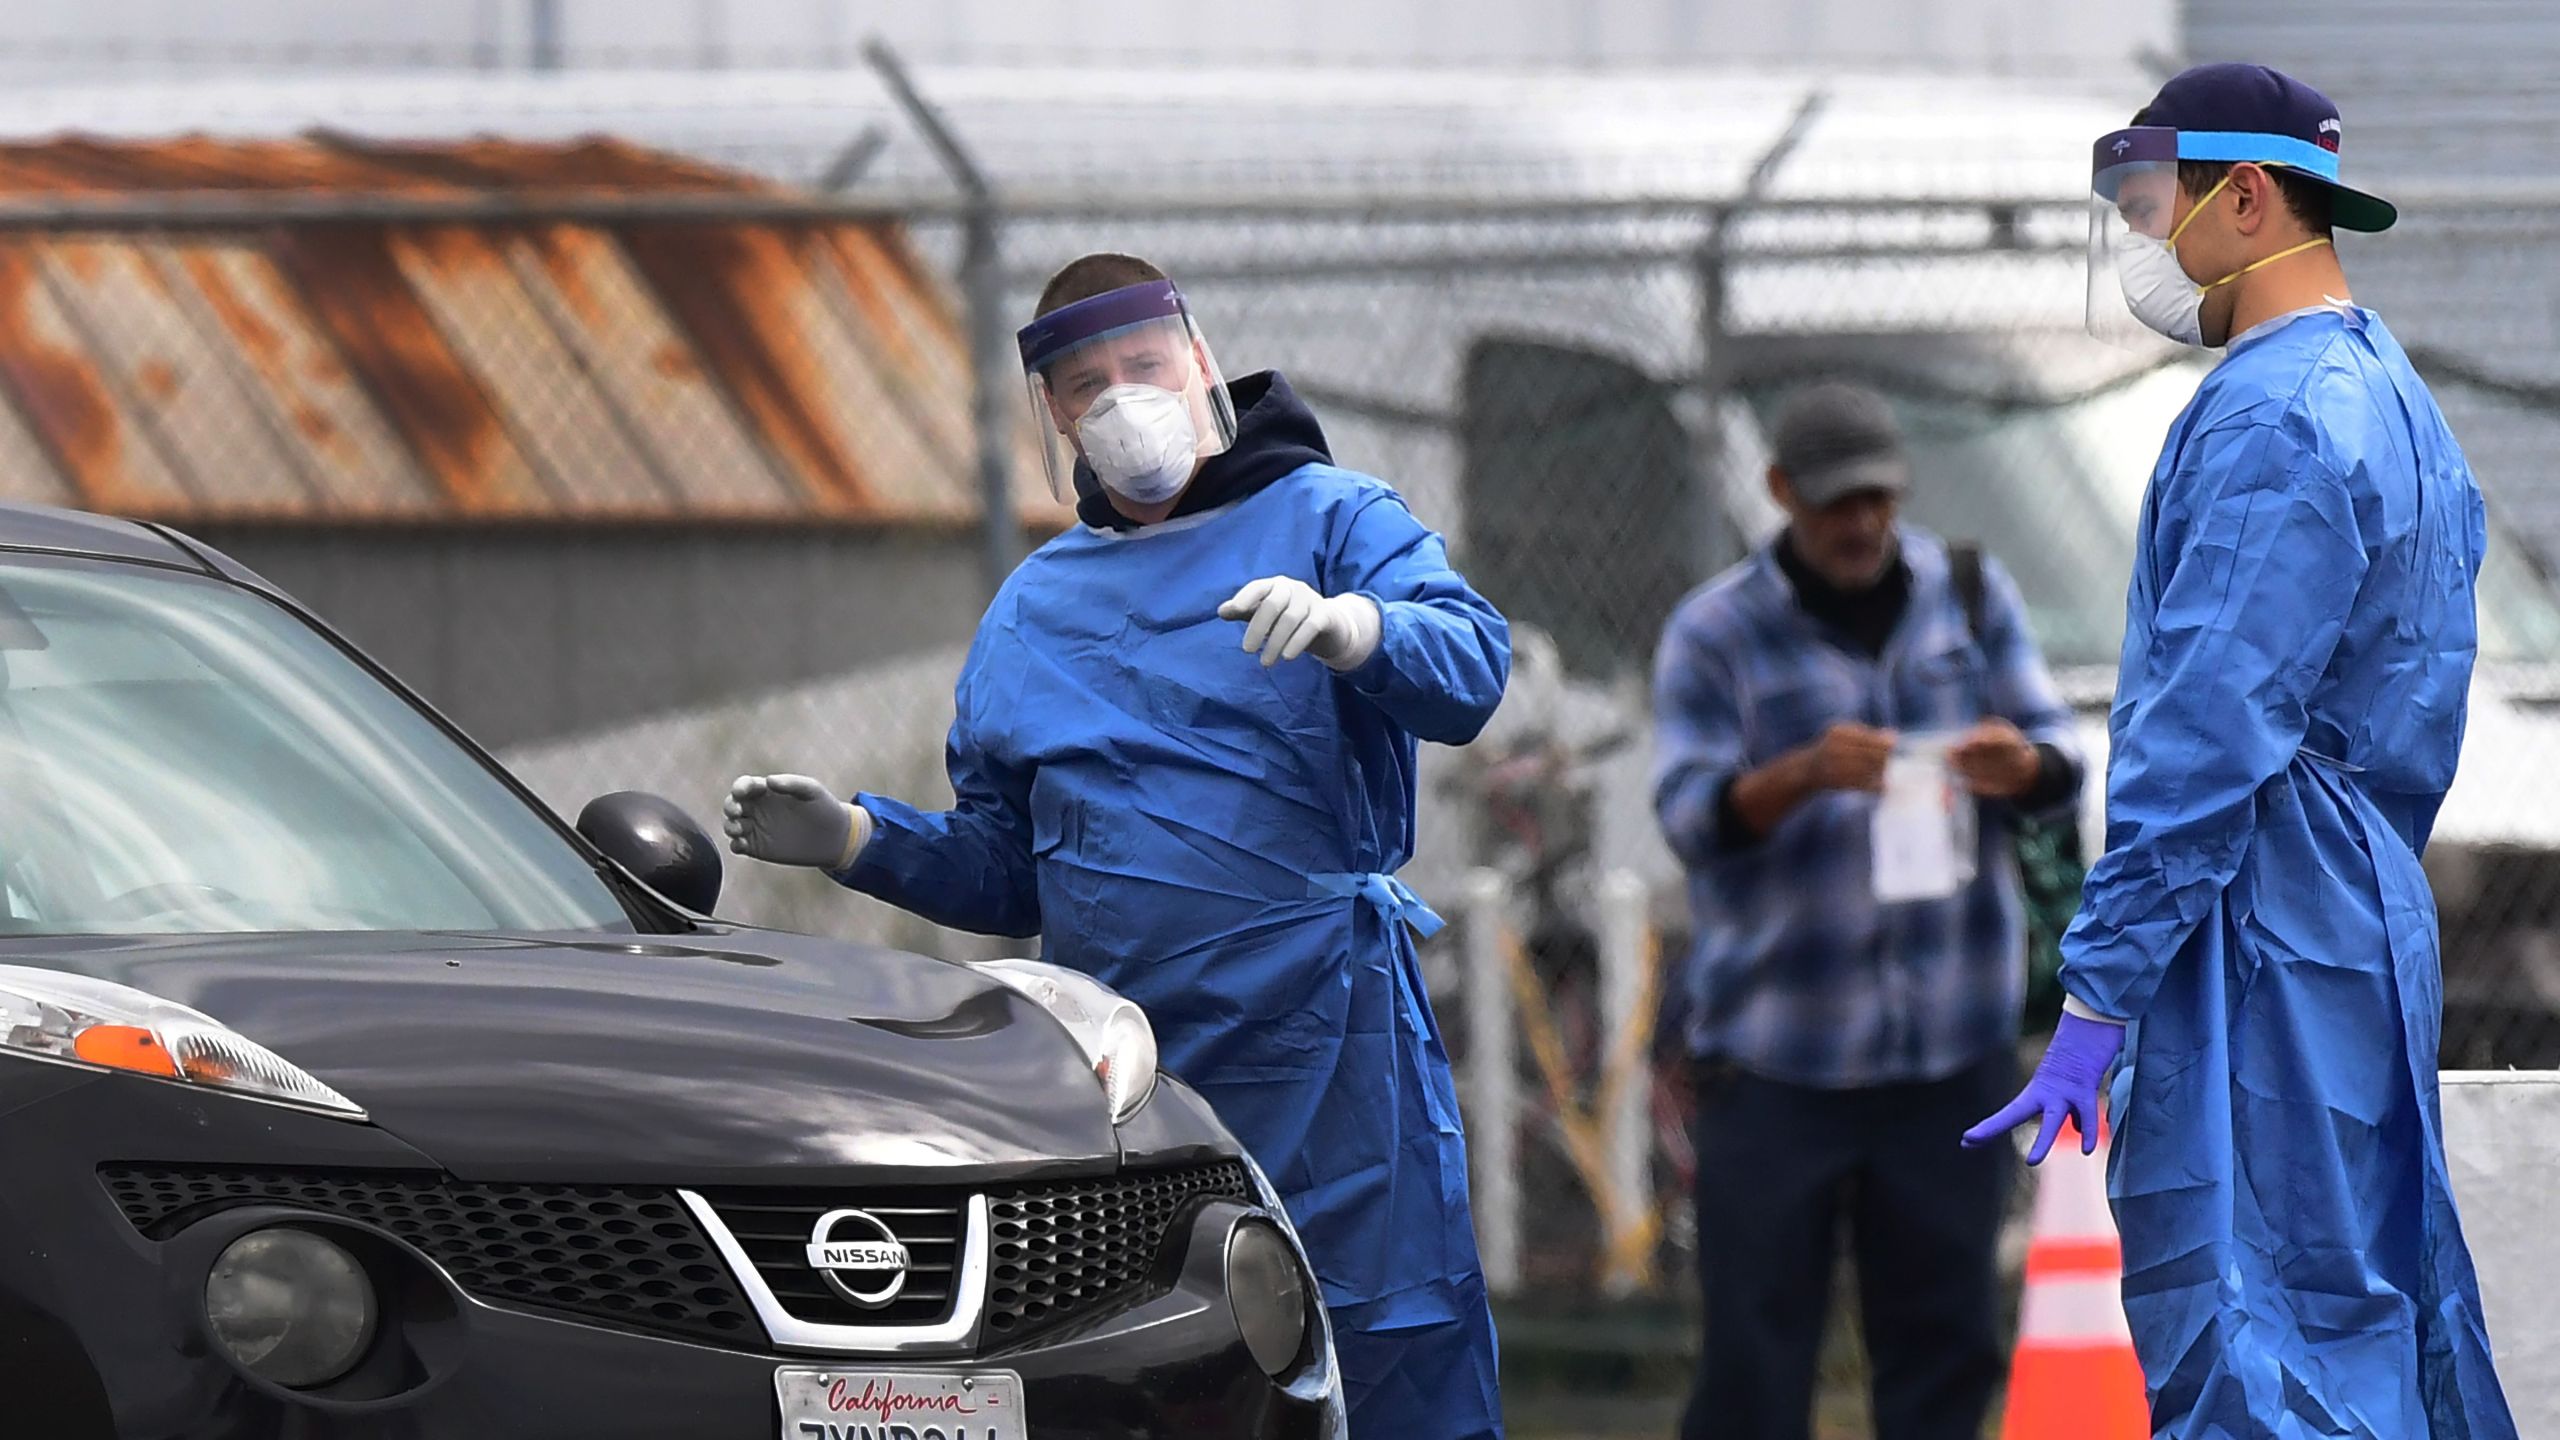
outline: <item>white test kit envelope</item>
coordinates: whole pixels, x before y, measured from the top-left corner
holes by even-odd
[[[1976,833],[1978,818],[1974,799],[1958,780],[1947,757],[1956,735],[1940,733],[1903,736],[1886,767],[1883,792],[1878,799],[1871,824],[1874,893],[1880,904],[1948,899],[1974,878],[1978,867]]]

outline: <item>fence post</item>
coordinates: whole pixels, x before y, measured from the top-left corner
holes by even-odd
[[[996,207],[990,196],[972,202],[966,221],[962,282],[966,292],[974,386],[972,416],[984,519],[982,563],[984,586],[991,601],[1019,560],[1020,528],[1013,497],[1008,454],[1015,406],[1021,400],[1017,354],[1005,308],[1006,291]]]
[[[1603,1293],[1617,1298],[1634,1292],[1650,1278],[1649,1256],[1636,1253],[1636,1246],[1651,1237],[1650,1212],[1653,1201],[1650,1060],[1651,1004],[1655,981],[1647,910],[1648,894],[1640,878],[1624,870],[1609,870],[1597,882],[1598,952],[1603,1049],[1610,1070],[1597,1090],[1608,1110],[1599,1118],[1607,1160],[1609,1200],[1615,1213],[1603,1217],[1613,1250],[1602,1277]]]
[[[1728,350],[1731,232],[1741,215],[1766,196],[1778,173],[1827,106],[1829,92],[1818,85],[1804,95],[1783,131],[1759,154],[1735,201],[1706,206],[1701,215],[1704,233],[1691,259],[1697,294],[1696,324],[1699,352],[1695,383],[1701,406],[1700,476],[1709,493],[1698,498],[1701,514],[1715,514],[1715,496],[1724,479],[1730,441],[1724,432],[1722,401],[1736,378]]]
[[[529,61],[531,68],[540,71],[556,71],[563,68],[564,47],[561,8],[563,0],[532,0],[528,10],[529,46]]]
[[[864,54],[894,99],[914,122],[963,197],[963,249],[959,277],[966,307],[973,380],[972,418],[984,519],[982,561],[984,586],[990,601],[1018,561],[1021,529],[1012,494],[1009,447],[1015,406],[1023,394],[1013,333],[1005,307],[1007,289],[1001,252],[1001,206],[993,187],[955,131],[914,86],[901,61],[885,42],[875,38],[864,43]]]
[[[1519,1104],[1514,1000],[1503,943],[1509,921],[1506,880],[1496,871],[1478,868],[1467,875],[1464,892],[1465,974],[1462,995],[1466,1011],[1468,1042],[1465,1089],[1474,1217],[1487,1289],[1500,1296],[1515,1293],[1520,1286],[1522,1245],[1518,1138]]]

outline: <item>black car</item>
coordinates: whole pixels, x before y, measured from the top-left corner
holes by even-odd
[[[280,593],[217,553],[165,529],[60,511],[0,506],[0,1379],[0,1435],[38,1440],[606,1437],[833,1440],[1340,1435],[1343,1417],[1329,1336],[1302,1253],[1267,1183],[1196,1093],[1155,1073],[1153,1036],[1135,1008],[1089,980],[1031,962],[967,965],[715,921],[719,852],[674,806],[626,793],[564,825],[495,763]]]

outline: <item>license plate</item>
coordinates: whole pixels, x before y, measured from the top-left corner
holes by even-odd
[[[780,1413],[780,1440],[1027,1440],[1020,1377],[1009,1372],[919,1372],[785,1367],[774,1375]]]

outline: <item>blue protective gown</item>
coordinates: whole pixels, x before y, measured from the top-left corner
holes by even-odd
[[[1463,744],[1488,721],[1508,679],[1508,624],[1449,565],[1442,542],[1379,480],[1311,463],[1227,507],[1125,533],[1080,526],[1043,546],[1005,583],[980,627],[959,683],[948,760],[957,808],[937,815],[864,794],[878,828],[843,882],[949,926],[989,933],[1042,936],[1044,957],[1098,977],[1147,1009],[1167,1068],[1200,1090],[1270,1174],[1306,1244],[1334,1325],[1354,1437],[1430,1440],[1500,1434],[1492,1329],[1469,1214],[1466,1163],[1450,1066],[1419,975],[1410,924],[1437,925],[1393,874],[1412,854],[1418,738]],[[1217,608],[1251,579],[1294,575],[1327,594],[1364,593],[1380,604],[1384,638],[1370,662],[1340,677],[1310,658],[1263,667]]]
[[[2436,1083],[2442,996],[2435,911],[2419,857],[2456,766],[2476,645],[2474,579],[2485,548],[2484,506],[2464,457],[2398,343],[2369,311],[2312,310],[2235,345],[2171,430],[2141,521],[2112,733],[2107,844],[2065,943],[2064,987],[2099,1012],[2135,1020],[2120,1081],[2110,1188],[2124,1244],[2124,1299],[2162,1437],[2502,1440],[2516,1435],[2496,1376],[2443,1154]]]

